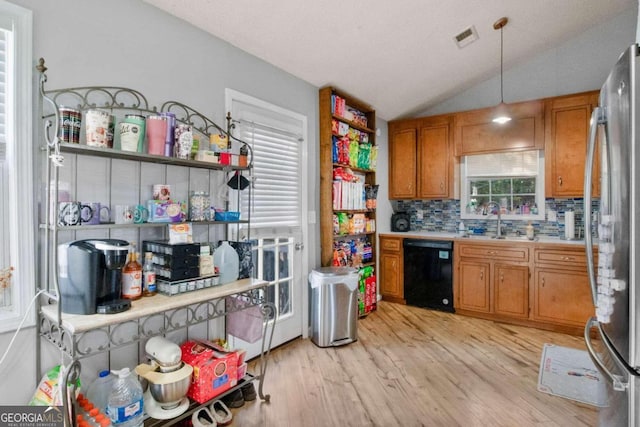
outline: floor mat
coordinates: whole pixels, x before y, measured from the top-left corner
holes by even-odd
[[[549,344],[544,344],[540,365],[538,384],[539,391],[599,407],[606,406],[606,391],[604,379],[593,363],[586,351]]]

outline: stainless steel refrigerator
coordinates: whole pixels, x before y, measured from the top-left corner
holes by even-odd
[[[593,218],[590,214],[592,173],[599,173],[601,194],[598,222],[598,259],[595,265],[592,251],[594,242],[589,232],[585,233],[588,270],[597,315],[590,319],[585,327],[585,340],[591,357],[607,384],[607,405],[599,411],[599,426],[640,426],[639,402],[640,332],[640,280],[638,276],[640,264],[640,149],[637,132],[639,128],[638,85],[639,46],[634,44],[622,54],[601,89],[598,106],[592,114],[585,172],[585,230],[591,230]],[[600,171],[592,171],[596,149],[600,156]]]

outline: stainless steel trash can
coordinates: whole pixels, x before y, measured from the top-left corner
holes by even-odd
[[[358,269],[346,267],[324,267],[312,271],[309,276],[309,281],[311,289],[311,302],[310,313],[311,329],[310,333],[312,341],[319,347],[324,347],[345,345],[357,340],[357,321],[358,309],[357,305]]]

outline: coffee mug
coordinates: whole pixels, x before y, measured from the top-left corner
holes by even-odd
[[[134,215],[135,207],[130,205],[115,205],[115,217],[114,219],[116,224],[130,224],[134,223]]]
[[[149,213],[148,209],[141,205],[136,205],[134,209],[134,223],[138,224],[143,223],[148,221],[149,217]]]
[[[111,214],[109,207],[98,202],[85,202],[85,204],[91,208],[93,214],[90,219],[86,219],[83,210],[82,222],[92,225],[109,222]]]
[[[58,209],[57,224],[60,226],[72,226],[79,225],[86,217],[88,221],[93,215],[93,211],[91,207],[80,202],[73,201],[69,202],[60,202],[58,205]]]

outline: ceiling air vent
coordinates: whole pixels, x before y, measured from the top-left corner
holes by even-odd
[[[477,40],[478,36],[477,32],[474,26],[471,26],[466,29],[462,31],[454,37],[456,43],[459,48],[462,48]]]

